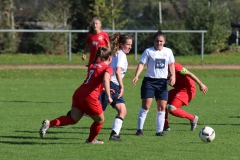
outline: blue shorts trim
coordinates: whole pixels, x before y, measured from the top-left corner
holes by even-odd
[[[168,90],[167,79],[159,79],[147,77],[144,77],[143,82],[142,80],[141,93],[141,99],[146,98],[154,98],[154,96],[156,100],[168,100]]]

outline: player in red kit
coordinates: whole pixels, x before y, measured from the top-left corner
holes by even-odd
[[[168,112],[174,116],[182,118],[186,118],[190,120],[190,124],[191,126],[190,131],[194,131],[197,125],[198,120],[198,116],[196,115],[191,114],[181,109],[180,108],[184,106],[187,106],[189,103],[194,97],[196,93],[196,89],[195,82],[199,85],[200,91],[204,93],[205,94],[207,93],[208,89],[196,76],[185,68],[180,64],[176,62],[174,63],[175,69],[176,81],[174,85],[173,84],[173,89],[170,90],[168,94],[168,106],[166,110],[165,121],[164,130],[166,131],[170,131],[170,129],[168,121]]]
[[[85,114],[89,115],[94,121],[90,128],[90,133],[86,143],[99,144],[103,144],[103,141],[97,140],[96,137],[99,133],[101,129],[104,122],[104,116],[102,106],[99,100],[100,93],[101,93],[104,86],[108,103],[112,103],[112,99],[110,93],[110,78],[113,72],[112,68],[109,65],[112,59],[112,51],[107,48],[99,47],[97,53],[95,60],[96,63],[91,64],[88,69],[88,75],[87,77],[81,86],[77,88],[72,97],[72,101],[71,116],[62,116],[57,118],[50,121],[48,120],[44,120],[41,127],[39,132],[41,138],[44,138],[47,130],[52,127],[57,126],[62,126],[76,124],[82,117]],[[99,60],[96,62],[97,58]]]
[[[110,48],[110,42],[109,37],[107,33],[101,30],[101,22],[99,17],[94,17],[91,24],[90,29],[87,35],[86,41],[86,45],[83,53],[82,58],[84,61],[86,58],[86,54],[89,50],[90,51],[90,55],[88,65],[90,65],[93,61],[95,57],[98,47],[103,47]]]

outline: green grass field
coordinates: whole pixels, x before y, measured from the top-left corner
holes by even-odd
[[[112,142],[108,140],[112,125],[113,120],[116,115],[116,111],[109,106],[105,113],[105,122],[98,138],[104,140],[105,145],[90,145],[84,143],[88,136],[89,132],[89,127],[93,121],[88,117],[84,117],[75,125],[50,129],[47,133],[45,139],[40,139],[38,133],[42,120],[47,119],[53,119],[67,113],[71,105],[71,97],[74,91],[84,80],[86,73],[86,69],[27,69],[23,70],[13,69],[0,70],[0,105],[1,109],[0,113],[1,121],[0,126],[1,130],[0,135],[0,160],[30,160],[45,159],[49,160],[64,159],[72,159],[123,160],[143,159],[150,160],[162,159],[167,160],[191,160],[195,159],[228,160],[238,160],[240,156],[238,149],[240,142],[240,125],[239,92],[240,70],[218,70],[212,69],[196,70],[191,70],[210,88],[206,96],[198,91],[194,100],[184,109],[199,116],[199,123],[197,129],[193,132],[189,131],[190,125],[188,120],[174,117],[170,115],[170,126],[173,131],[167,132],[167,137],[155,137],[155,126],[156,104],[153,103],[145,123],[144,130],[145,135],[140,137],[135,135],[137,124],[137,116],[141,105],[140,92],[141,80],[144,74],[142,73],[137,85],[133,86],[131,83],[135,70],[129,70],[124,78],[125,90],[124,97],[126,101],[128,113],[124,121],[120,136],[125,142]],[[200,140],[198,136],[199,130],[205,126],[211,126],[216,131],[216,137],[214,141],[210,143],[205,143]]]
[[[0,54],[0,65],[33,65],[31,64],[38,65],[63,65],[61,64],[68,65],[86,65],[88,61],[82,61],[81,59],[81,55],[77,54],[72,54],[72,57],[70,62],[68,59],[68,55],[50,55],[40,54],[36,55],[26,54]],[[239,65],[240,63],[240,52],[234,51],[230,52],[225,52],[217,54],[205,54],[203,60],[200,55],[188,56],[179,56],[175,57],[176,61],[180,62],[181,64],[196,65],[205,65],[203,64],[212,65]],[[128,61],[130,65],[134,65],[138,64],[141,54],[136,55],[137,60],[135,60],[135,55],[132,53],[127,55]],[[89,54],[86,55],[89,56]]]

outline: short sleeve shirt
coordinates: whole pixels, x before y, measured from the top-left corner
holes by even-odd
[[[99,32],[101,33],[95,34],[93,33],[89,33],[87,34],[86,43],[89,44],[90,49],[90,53],[89,64],[92,63],[95,57],[97,51],[99,47],[106,47],[110,42],[109,37],[107,33],[103,31]]]
[[[103,79],[105,72],[108,72],[111,76],[113,72],[113,71],[111,67],[108,65],[102,62],[98,63],[97,63],[90,65],[87,78],[85,80],[81,86],[83,88],[82,92],[88,94],[91,98],[96,99],[98,99],[99,96],[102,91],[103,87]],[[110,79],[109,80],[110,82]]]
[[[145,77],[158,78],[160,78],[167,79],[168,73],[168,64],[171,64],[175,62],[175,61],[172,50],[166,47],[162,47],[164,48],[160,51],[155,50],[154,46],[150,48],[147,48],[143,53],[140,59],[140,63],[141,63],[145,65],[146,64],[148,69],[146,74]]]
[[[119,85],[116,75],[116,71],[117,67],[121,67],[122,69],[121,74],[123,79],[123,77],[124,77],[128,67],[128,63],[126,55],[122,50],[118,50],[117,54],[112,57],[112,61],[111,61],[110,65],[113,69],[114,70],[113,73],[111,77],[111,81],[116,84]]]

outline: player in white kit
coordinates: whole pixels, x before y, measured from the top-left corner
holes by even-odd
[[[165,119],[165,109],[167,104],[168,96],[167,78],[168,76],[168,67],[172,75],[169,81],[170,85],[175,85],[175,72],[174,63],[175,61],[173,53],[171,49],[164,46],[166,39],[165,35],[160,31],[159,31],[153,35],[154,46],[146,49],[143,53],[140,59],[140,62],[136,70],[135,76],[132,81],[135,86],[140,74],[144,68],[144,65],[147,65],[147,72],[145,76],[142,81],[141,89],[141,93],[142,105],[139,112],[138,117],[137,130],[136,135],[143,135],[143,128],[146,117],[151,105],[153,98],[155,97],[157,105],[156,122],[156,136],[165,136],[163,131]]]
[[[110,88],[115,91],[115,93],[111,93],[111,98],[112,96],[113,101],[110,105],[117,111],[117,114],[113,122],[112,131],[109,140],[120,141],[121,141],[120,136],[119,134],[122,126],[123,121],[127,113],[125,102],[123,97],[124,89],[123,81],[122,80],[126,72],[128,67],[128,63],[126,55],[130,52],[132,45],[132,38],[129,36],[124,34],[116,33],[115,35],[114,33],[113,48],[113,52],[116,53],[112,58],[112,62],[110,64],[114,71],[112,77],[111,75]],[[105,93],[103,91],[100,97],[100,100],[102,104],[103,110],[105,110],[107,106],[108,103],[105,97]]]

